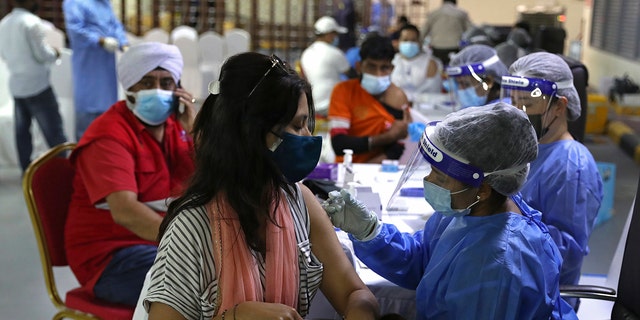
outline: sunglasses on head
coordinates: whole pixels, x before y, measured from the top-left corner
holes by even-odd
[[[255,85],[248,95],[247,98],[251,97],[251,96],[258,87],[266,77],[273,69],[277,67],[281,69],[283,71],[287,73],[292,73],[292,71],[286,63],[274,54],[272,54],[269,58],[271,62],[271,65],[256,84]]]

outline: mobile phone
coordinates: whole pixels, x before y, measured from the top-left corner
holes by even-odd
[[[174,96],[172,108],[173,111],[176,115],[177,117],[180,113],[180,98],[178,95],[174,94]],[[175,88],[183,88],[181,87],[181,83],[179,80]]]

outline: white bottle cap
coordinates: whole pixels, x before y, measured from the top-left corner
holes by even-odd
[[[344,154],[343,163],[351,164],[352,162],[352,158],[353,150],[349,149],[344,149],[343,152]]]

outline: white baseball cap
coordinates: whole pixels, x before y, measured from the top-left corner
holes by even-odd
[[[332,32],[336,32],[342,34],[347,33],[347,28],[341,26],[337,23],[335,19],[329,16],[323,16],[316,21],[314,25],[316,35],[326,34]]]

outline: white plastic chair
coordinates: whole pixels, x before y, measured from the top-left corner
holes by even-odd
[[[199,71],[199,52],[197,40],[184,37],[180,37],[175,40],[174,45],[178,47],[183,57],[184,65],[181,80],[182,85],[186,90],[191,92],[197,99],[202,98],[201,92],[202,90],[202,77]]]
[[[13,107],[13,98],[9,90],[9,86],[8,81],[9,73],[8,69],[4,60],[0,59],[0,111],[5,110],[5,108],[12,109]]]
[[[60,114],[63,120],[64,131],[68,139],[71,141],[75,141],[75,112],[73,94],[73,87],[71,62],[72,50],[68,49],[62,49],[60,52],[60,56],[59,61],[51,66],[50,73],[50,82],[58,101]]]
[[[188,38],[197,41],[198,39],[198,33],[196,29],[192,27],[185,25],[181,25],[176,27],[171,31],[170,36],[171,43],[175,43],[175,41],[179,38]]]
[[[226,44],[226,57],[232,56],[236,54],[249,51],[251,37],[249,33],[242,29],[231,29],[225,32],[224,36]]]
[[[144,40],[143,39],[132,33],[127,31],[125,34],[130,46],[140,43]]]
[[[200,53],[200,64],[199,68],[202,79],[202,85],[201,92],[205,98],[208,94],[208,84],[212,81],[218,79],[221,65],[225,57],[225,50],[226,46],[224,38],[216,32],[212,31],[207,31],[200,35],[198,42]]]
[[[169,43],[169,34],[164,29],[158,28],[153,28],[148,31],[144,34],[142,38],[143,42],[152,42]]]
[[[48,44],[57,49],[66,47],[65,40],[65,33],[61,30],[57,28],[55,26],[51,28],[45,28],[45,40]]]
[[[223,61],[225,57],[226,46],[225,39],[221,35],[214,31],[207,31],[200,35],[198,39],[198,44],[200,52],[201,62],[202,64],[206,64],[214,62],[218,62],[219,63]]]
[[[50,81],[55,93],[58,98],[73,98],[73,89],[72,76],[71,63],[72,49],[60,49],[60,55],[59,59],[56,63],[51,65],[50,74]]]

